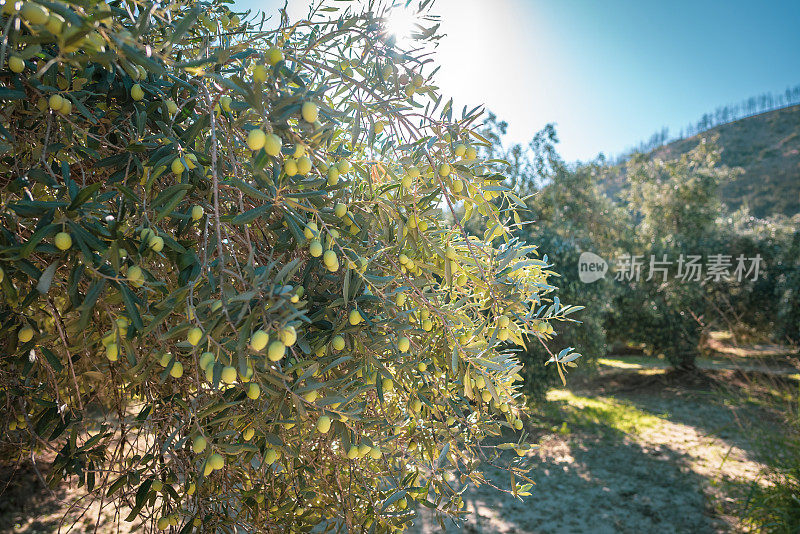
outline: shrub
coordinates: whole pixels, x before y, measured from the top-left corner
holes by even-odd
[[[360,11],[352,5],[313,11],[310,19],[291,24],[283,14],[278,28],[267,29],[216,0],[208,3],[32,2],[5,5],[2,85],[2,232],[0,239],[3,351],[0,360],[0,397],[7,413],[0,438],[4,458],[33,455],[47,449],[56,453],[50,484],[75,475],[92,497],[132,508],[125,519],[142,521],[144,530],[260,531],[369,529],[384,532],[408,523],[416,500],[442,514],[463,514],[459,490],[470,477],[480,481],[476,458],[482,437],[521,427],[520,364],[506,346],[530,334],[549,340],[560,311],[548,305],[548,272],[529,257],[534,249],[513,237],[515,199],[497,174],[485,174],[472,148],[485,141],[471,129],[478,114],[455,114],[429,83],[426,48],[437,36],[421,13],[416,46],[403,48],[386,30],[387,12]],[[466,235],[459,222],[446,226],[440,210],[457,204],[482,215],[487,231],[482,238]],[[445,464],[459,470],[459,483],[448,480]],[[531,486],[515,483],[509,490],[523,496]]]

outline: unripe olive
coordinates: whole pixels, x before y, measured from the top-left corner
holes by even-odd
[[[51,95],[48,101],[49,108],[55,111],[59,111],[63,106],[64,102],[64,98],[57,94],[53,94],[55,95]]]
[[[47,23],[49,16],[48,10],[44,7],[36,3],[27,0],[22,6],[20,10],[20,16],[28,22],[28,23],[36,25],[43,25]]]
[[[361,313],[357,310],[354,309],[350,311],[349,316],[349,323],[354,326],[357,325],[362,322],[363,319]]]
[[[256,330],[251,337],[250,342],[250,346],[253,350],[257,352],[263,350],[266,346],[269,340],[269,335],[265,331],[261,330]]]
[[[203,335],[203,333],[201,329],[197,327],[193,327],[195,328],[190,329],[188,333],[187,340],[191,345],[196,346],[200,341]]]
[[[327,182],[329,186],[334,186],[338,184],[339,178],[339,170],[335,167],[329,167],[327,174],[327,178],[328,176]]]
[[[64,23],[64,19],[59,15],[55,13],[50,13],[47,21],[45,25],[47,30],[52,34],[56,36],[60,36],[62,32]]]
[[[142,88],[139,84],[134,84],[131,89],[131,96],[134,101],[139,101],[143,100],[144,96],[144,92]]]
[[[406,352],[409,350],[410,346],[410,341],[408,337],[402,336],[398,339],[397,346],[398,350],[401,352]]]
[[[271,361],[276,362],[280,360],[285,356],[286,350],[286,346],[280,341],[274,341],[270,343],[268,350],[268,359]]]
[[[174,174],[178,175],[182,174],[185,168],[180,158],[176,158],[172,161],[171,166],[171,170]]]
[[[72,239],[69,233],[65,232],[60,232],[56,234],[54,242],[56,246],[59,250],[64,251],[68,249],[72,246]]]
[[[268,71],[266,67],[262,64],[257,64],[253,70],[253,79],[257,82],[262,83],[267,80],[268,75]]]
[[[293,326],[289,326],[280,331],[280,338],[284,345],[288,347],[293,346],[296,342],[297,338],[297,334],[295,329]]]
[[[318,116],[318,109],[317,105],[312,102],[306,102],[302,104],[301,112],[302,118],[309,123],[313,123],[317,120]]]
[[[159,252],[163,250],[164,246],[164,239],[159,236],[154,236],[149,240],[148,245],[153,252]]]
[[[235,367],[231,366],[227,366],[222,369],[221,375],[221,381],[226,384],[232,384],[236,381],[237,373]]]
[[[274,134],[267,135],[263,144],[266,153],[271,156],[277,156],[280,154],[282,143],[282,141],[280,137]]]
[[[323,261],[325,265],[329,268],[338,265],[338,258],[336,254],[333,250],[326,250],[323,255]]]
[[[317,420],[316,428],[320,433],[325,434],[330,430],[331,424],[331,420],[329,416],[323,415]]]
[[[15,73],[20,73],[24,70],[25,66],[25,62],[20,57],[16,56],[11,56],[8,61],[8,65],[10,70]]]
[[[137,266],[130,266],[127,271],[127,278],[129,282],[136,287],[140,287],[143,283],[144,279],[144,275],[142,269]]]
[[[193,439],[192,448],[195,453],[198,454],[202,453],[206,448],[207,444],[207,440],[202,436],[198,436]]]
[[[266,134],[262,130],[258,129],[252,129],[248,134],[247,139],[247,143],[248,147],[252,150],[259,150],[265,146],[266,140]]]
[[[312,167],[312,163],[309,157],[304,155],[304,156],[299,157],[297,161],[297,165],[298,173],[302,175],[306,175],[310,171]]]
[[[172,367],[170,371],[170,375],[174,378],[181,378],[184,370],[181,362],[175,362]]]
[[[214,355],[209,352],[204,352],[200,357],[198,362],[201,369],[205,370],[214,363]]]
[[[298,167],[296,161],[292,159],[290,159],[285,162],[284,167],[284,171],[289,177],[294,176],[298,174]]]
[[[274,65],[284,60],[284,56],[282,51],[276,47],[272,47],[266,51],[265,56],[270,65]]]
[[[221,470],[224,466],[224,459],[219,453],[215,453],[210,456],[208,460],[208,464],[210,465],[213,470]]]

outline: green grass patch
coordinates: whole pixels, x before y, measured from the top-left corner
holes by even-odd
[[[661,417],[642,411],[630,403],[618,399],[607,397],[596,397],[592,398],[579,396],[565,389],[553,389],[548,392],[547,397],[549,409],[560,412],[552,415],[560,417],[570,426],[600,433],[604,435],[636,434],[658,427],[664,421]],[[566,428],[562,425],[558,432],[564,433]]]
[[[647,356],[627,356],[625,357],[610,357],[598,358],[598,364],[602,366],[611,367],[619,369],[633,369],[637,370],[657,367],[660,368],[665,368],[669,366],[666,360]]]

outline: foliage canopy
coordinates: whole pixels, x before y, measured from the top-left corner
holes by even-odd
[[[3,454],[26,456],[50,449],[56,455],[51,484],[74,474],[93,496],[126,508],[127,520],[141,521],[142,529],[285,531],[286,527],[386,531],[403,526],[413,514],[413,500],[451,516],[461,513],[460,493],[468,479],[481,481],[477,458],[492,461],[502,448],[526,449],[522,440],[495,448],[481,447],[483,437],[522,427],[519,362],[509,347],[527,336],[549,339],[565,307],[548,299],[550,270],[530,246],[513,237],[517,208],[526,206],[478,156],[476,147],[487,142],[473,128],[480,110],[456,113],[431,84],[430,45],[439,37],[425,1],[415,7],[419,22],[413,42],[402,44],[385,29],[390,6],[316,5],[307,19],[292,24],[283,13],[275,29],[221,2],[38,1],[3,6],[2,98],[2,232],[0,239],[3,356],[0,371],[0,401],[8,413],[0,437]],[[486,234],[473,237],[441,215],[458,205],[484,218]],[[511,489],[517,496],[529,493],[520,459],[511,464]]]

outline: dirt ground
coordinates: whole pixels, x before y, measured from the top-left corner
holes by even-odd
[[[62,484],[54,490],[50,491],[39,477],[46,478],[52,459],[45,457],[37,464],[38,474],[31,463],[27,462],[14,466],[0,468],[0,532],[8,532],[29,534],[76,533],[94,532],[95,526],[99,527],[96,532],[125,534],[138,531],[139,524],[126,522],[106,503],[100,514],[101,502],[96,502],[87,507],[82,488]]]
[[[693,379],[671,375],[662,369],[639,364],[632,368],[620,357],[620,365],[607,366],[595,379],[548,393],[549,405],[542,408],[547,421],[566,421],[540,440],[538,450],[530,452],[532,478],[538,483],[523,502],[488,487],[468,488],[465,499],[472,516],[465,526],[450,525],[447,532],[514,533],[544,533],[739,532],[747,530],[737,519],[743,496],[752,483],[759,483],[770,440],[783,433],[781,406],[787,391],[797,392],[797,379],[782,372],[774,375],[723,369],[706,370]],[[412,533],[432,533],[442,531],[428,510],[421,510]],[[503,471],[489,470],[489,477],[503,483]]]

